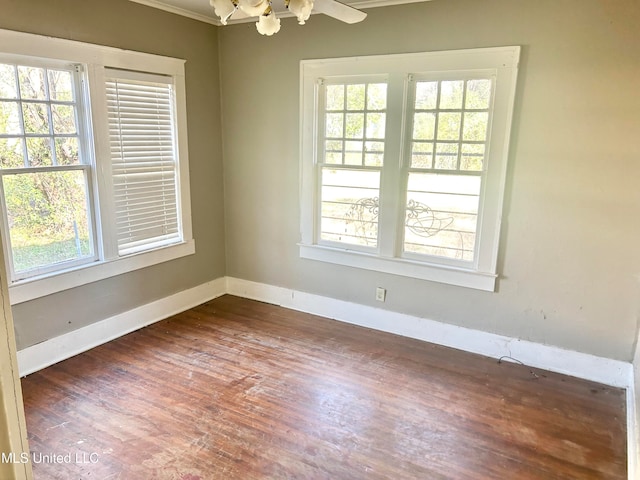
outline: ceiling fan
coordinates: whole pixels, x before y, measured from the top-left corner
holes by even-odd
[[[258,32],[264,35],[272,35],[280,30],[280,20],[277,16],[270,0],[210,0],[210,4],[214,9],[215,13],[220,19],[222,24],[226,25],[229,20],[237,20],[249,17],[258,17],[256,24]],[[284,7],[292,14],[297,17],[299,24],[305,24],[313,11],[324,14],[350,24],[357,23],[365,19],[366,13],[336,0],[284,0]]]

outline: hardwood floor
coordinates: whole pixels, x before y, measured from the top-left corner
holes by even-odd
[[[22,379],[28,428],[36,479],[335,479],[626,479],[625,391],[487,358],[231,296],[225,296],[60,363]]]

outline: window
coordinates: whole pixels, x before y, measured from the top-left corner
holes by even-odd
[[[96,260],[93,218],[91,204],[91,168],[84,141],[84,109],[79,95],[80,83],[78,74],[73,66],[63,64],[46,66],[41,63],[21,64],[0,63],[0,171],[6,239],[11,280],[16,281],[55,270],[61,266],[73,266]]]
[[[183,61],[74,42],[0,30],[0,199],[11,301],[17,303],[51,293],[193,253],[194,243],[191,237]]]
[[[519,53],[518,46],[461,51],[305,61],[301,64],[302,84],[302,230],[301,257],[491,291],[495,288],[496,264],[510,125]]]

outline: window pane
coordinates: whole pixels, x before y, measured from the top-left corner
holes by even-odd
[[[435,121],[435,117],[436,118],[434,113],[415,113],[414,117],[413,134],[413,139],[418,140],[434,140]]]
[[[0,98],[11,99],[17,98],[17,91],[15,79],[15,70],[14,65],[0,64]]]
[[[436,146],[436,153],[435,168],[440,169],[453,170],[457,168],[458,150],[459,147],[458,144],[450,143],[437,143]]]
[[[465,104],[466,109],[489,109],[491,90],[491,80],[487,79],[481,79],[479,80],[471,80],[467,82],[467,88]]]
[[[443,81],[440,86],[441,90],[440,97],[440,102],[439,109],[462,109],[462,104],[464,81],[460,80],[461,81]]]
[[[345,164],[354,165],[362,165],[363,159],[363,141],[345,141]]]
[[[414,142],[412,148],[412,153],[411,168],[433,168],[433,143],[418,142]]]
[[[450,113],[444,112],[439,114],[438,123],[438,131],[437,136],[438,140],[458,140],[460,137],[461,117],[461,113]]]
[[[366,137],[369,139],[385,139],[385,129],[386,113],[367,113],[367,120]]]
[[[27,151],[29,162],[29,166],[36,167],[53,165],[52,159],[51,144],[50,138],[47,137],[43,138],[26,138]]]
[[[347,85],[347,110],[364,110],[365,106],[365,84],[360,84],[358,85]]]
[[[415,109],[419,110],[422,109],[435,109],[437,104],[438,82],[417,82],[416,87]]]
[[[93,256],[93,247],[90,238],[89,217],[87,211],[87,202],[84,171],[69,171],[65,172],[47,172],[29,173],[3,176],[3,182],[6,201],[10,240],[13,256],[14,271],[23,272],[37,268],[45,268],[59,263]]]
[[[339,138],[343,137],[343,113],[326,113],[326,130],[325,135],[329,138]]]
[[[326,89],[326,110],[344,110],[344,85],[328,85]]]
[[[71,72],[67,71],[48,70],[48,76],[50,97],[52,100],[65,101],[73,101],[73,93]]]
[[[470,171],[482,171],[484,158],[485,148],[485,144],[463,144],[462,149],[460,169]]]
[[[59,134],[76,134],[75,107],[71,105],[58,105],[54,104],[51,106],[52,110],[52,116],[54,129],[54,133]]]
[[[362,139],[364,134],[364,114],[360,113],[347,113],[346,116],[345,138],[357,138]]]
[[[341,164],[343,156],[343,142],[341,141],[330,140],[325,142],[325,163],[336,164]]]
[[[18,73],[21,99],[38,99],[45,100],[47,99],[45,83],[44,70],[43,68],[39,68],[23,66],[18,66]]]
[[[17,102],[10,102],[0,101],[0,134],[13,135],[19,135],[23,134],[20,122],[19,103]]]
[[[387,90],[387,86],[384,82],[379,84],[369,84],[367,91],[367,110],[386,110]]]
[[[365,142],[365,166],[382,166],[384,158],[384,142]]]
[[[484,142],[487,136],[488,116],[488,112],[466,112],[464,116],[464,127],[463,140],[472,141],[479,141]]]
[[[377,247],[378,217],[378,204],[380,175],[379,171],[365,171],[323,168],[322,173],[321,206],[321,239],[325,240],[372,247]]]
[[[474,176],[441,175],[426,173],[410,173],[409,176],[405,225],[404,251],[467,261],[473,261],[481,178]]]
[[[40,134],[49,134],[49,121],[47,104],[39,103],[22,103],[25,133]]]
[[[69,137],[59,138],[61,137],[55,139],[56,159],[58,165],[76,165],[80,163],[79,158],[79,154],[78,139],[75,137]]]
[[[24,167],[24,157],[22,139],[18,138],[0,138],[0,168],[19,168]]]

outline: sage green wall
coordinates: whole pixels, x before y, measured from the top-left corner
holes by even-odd
[[[257,34],[253,23],[220,28],[220,63],[222,87],[227,275],[294,289],[624,361],[631,361],[640,311],[640,220],[640,96],[637,91],[640,79],[640,3],[635,0],[436,0],[429,2],[368,10],[369,16],[361,24],[345,25],[322,15],[315,15],[302,27],[292,19],[283,19],[281,31],[269,39]],[[498,46],[515,45],[523,46],[515,111],[499,264],[500,280],[496,294],[300,259],[298,255],[299,227],[299,61],[304,59]],[[386,304],[374,302],[375,286],[388,288]]]
[[[0,0],[0,28],[40,34],[186,59],[187,116],[193,227],[196,249],[195,255],[140,270],[14,306],[13,311],[18,345],[20,349],[225,275],[223,205],[217,32],[213,26],[124,0]]]

